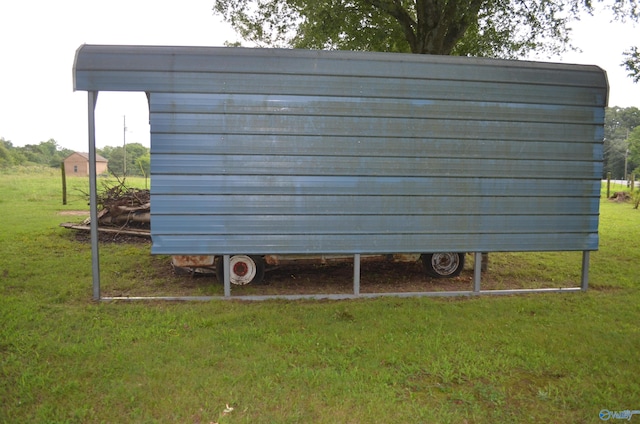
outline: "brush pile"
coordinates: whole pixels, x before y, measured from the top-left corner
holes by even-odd
[[[623,191],[619,191],[621,192],[615,192],[611,195],[609,199],[613,201],[620,202],[627,202],[631,200],[631,196],[629,192]]]
[[[150,238],[150,192],[146,189],[139,189],[127,187],[122,180],[116,185],[109,187],[105,184],[97,196],[98,214],[98,232],[103,233],[110,233],[119,236],[126,235]],[[79,223],[61,223],[62,227],[83,231],[90,231],[91,217]]]
[[[145,229],[150,229],[150,194],[149,190],[145,190],[126,187],[124,184],[119,184],[104,191],[98,195],[98,222],[99,226]],[[83,224],[88,225],[91,220],[85,220]]]

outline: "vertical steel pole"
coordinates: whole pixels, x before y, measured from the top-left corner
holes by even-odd
[[[91,90],[88,94],[88,133],[89,167],[90,201],[90,234],[92,254],[93,297],[94,300],[100,300],[101,296],[100,283],[99,248],[98,247],[98,225],[97,184],[96,161],[95,124],[95,109],[97,101],[98,92]]]
[[[354,273],[353,277],[354,291],[354,295],[357,295],[356,296],[360,294],[360,263],[361,255],[359,254],[354,254]]]
[[[230,297],[231,295],[230,280],[230,255],[223,255],[224,285],[224,296],[226,297]]]
[[[474,293],[479,294],[481,289],[481,278],[482,256],[482,252],[475,252],[474,255],[474,290],[473,288]]]
[[[588,281],[590,261],[590,251],[583,251],[582,265],[582,269],[581,290],[583,291],[587,291],[588,287]]]

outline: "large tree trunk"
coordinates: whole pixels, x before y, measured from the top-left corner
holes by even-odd
[[[468,2],[451,0],[446,2],[435,0],[416,0],[415,7],[416,16],[414,17],[396,0],[365,0],[371,5],[390,15],[398,21],[410,46],[412,53],[417,54],[450,54],[457,43],[464,35],[470,25],[478,20],[478,16],[483,0],[473,0]]]
[[[417,44],[411,47],[413,53],[422,54],[450,54],[457,43],[464,35],[471,24],[478,21],[478,14],[483,1],[477,0],[467,2],[457,1],[448,1],[442,8],[441,2],[432,0],[416,0],[417,18]]]

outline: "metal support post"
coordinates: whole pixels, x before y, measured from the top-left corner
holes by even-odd
[[[223,255],[224,285],[224,297],[230,297],[231,295],[230,280],[230,255]]]
[[[97,193],[96,153],[95,132],[95,109],[97,101],[98,92],[91,90],[88,94],[88,134],[89,166],[90,212],[90,235],[92,255],[93,300],[100,300],[101,296],[100,281],[99,250],[98,243],[98,216]]]
[[[474,294],[479,294],[481,289],[482,254],[482,252],[474,252],[474,288],[473,290]]]
[[[360,263],[361,255],[359,254],[354,254],[354,273],[353,277],[354,291],[354,295],[357,295],[356,296],[360,294]]]
[[[588,281],[590,261],[590,251],[583,251],[582,266],[581,291],[587,291],[588,287]]]

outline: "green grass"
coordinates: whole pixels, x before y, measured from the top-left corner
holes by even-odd
[[[87,180],[70,179],[69,205],[62,206],[59,173],[18,171],[0,175],[0,211],[3,219],[0,248],[0,423],[75,423],[114,422],[171,423],[400,423],[599,422],[599,410],[640,410],[640,364],[636,358],[640,347],[640,242],[640,212],[629,205],[601,200],[601,249],[591,254],[590,291],[582,293],[440,299],[414,298],[384,298],[348,301],[271,301],[255,303],[216,301],[201,303],[96,303],[91,300],[90,244],[76,241],[74,233],[57,226],[61,222],[75,219],[60,212],[86,209]],[[220,287],[205,279],[178,279],[162,271],[166,258],[150,257],[148,244],[121,245],[101,244],[101,270],[112,291],[147,293],[169,291],[208,294],[219,293]],[[557,253],[493,255],[486,282],[497,286],[510,282],[562,284],[579,280],[580,254]]]

